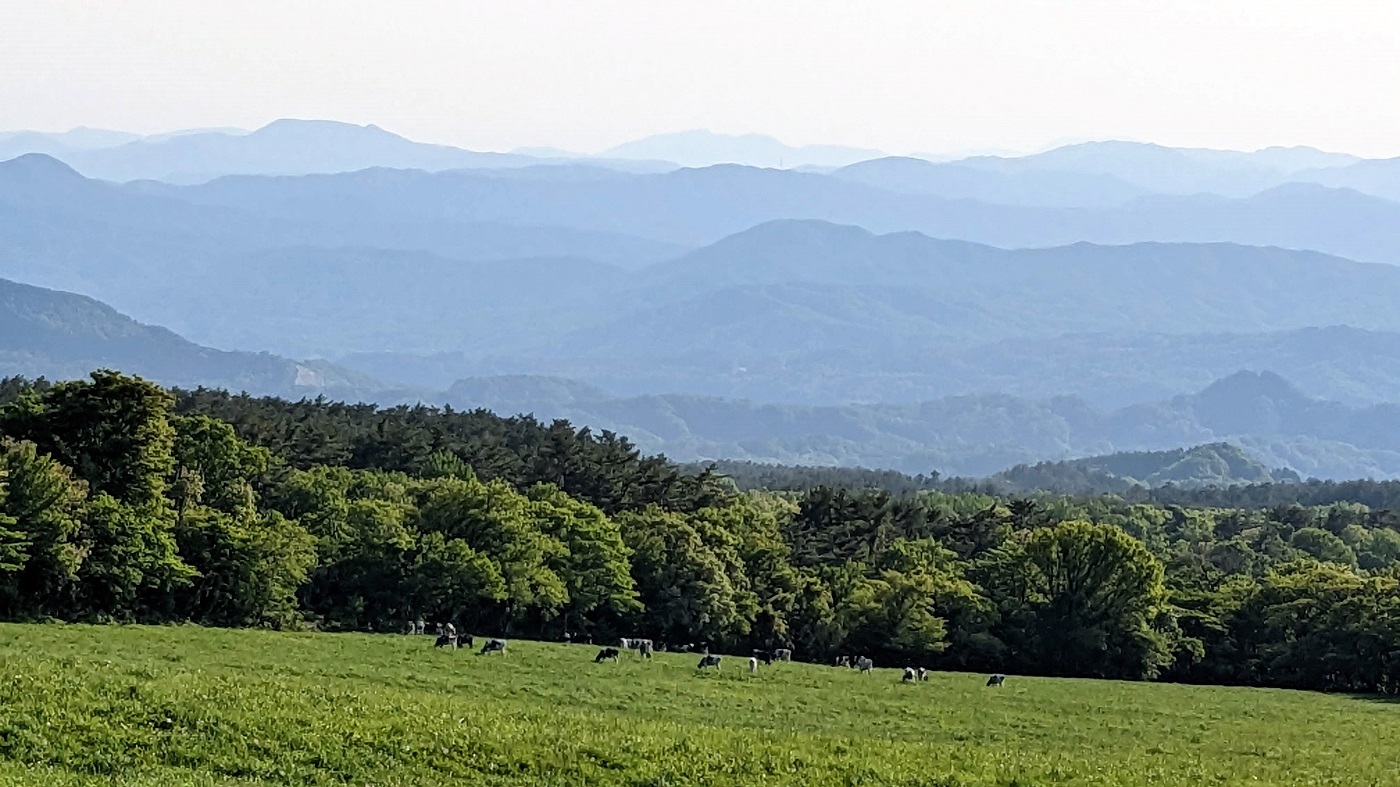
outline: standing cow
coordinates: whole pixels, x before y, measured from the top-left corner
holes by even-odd
[[[862,656],[857,659],[855,663],[856,668],[863,674],[868,673],[873,669],[873,662],[870,658]]]
[[[703,656],[697,666],[697,669],[701,670],[712,667],[716,670],[719,670],[721,658],[719,655],[707,655],[709,654]]]
[[[1002,674],[992,674],[989,678],[986,684],[987,687],[1001,687],[1004,683],[1006,675]]]
[[[502,639],[490,638],[483,646],[477,655],[487,655],[491,653],[499,653],[504,656],[506,652],[506,648],[507,644],[506,640]]]
[[[915,669],[911,667],[905,667],[901,680],[903,682],[915,682],[918,678]]]
[[[600,663],[606,660],[617,662],[619,658],[619,650],[616,648],[606,647],[601,649],[595,658],[595,663]]]

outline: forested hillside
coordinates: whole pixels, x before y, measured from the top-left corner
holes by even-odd
[[[743,493],[714,473],[690,474],[661,457],[642,456],[624,437],[486,413],[257,399],[212,391],[172,392],[118,373],[98,372],[88,380],[47,385],[6,380],[0,393],[0,611],[9,619],[136,620],[398,631],[419,616],[483,633],[550,638],[648,636],[670,645],[703,641],[726,653],[757,646],[792,645],[801,659],[824,660],[845,652],[945,668],[1400,693],[1400,521],[1395,510],[1338,499],[1316,506],[1237,507],[1130,503],[1114,497],[1021,499],[968,492],[806,489],[789,493]]]

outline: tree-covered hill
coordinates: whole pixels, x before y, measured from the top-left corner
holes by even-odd
[[[1170,485],[1185,488],[1212,487],[1300,482],[1302,477],[1290,470],[1269,468],[1237,445],[1218,443],[1166,451],[1128,452],[1081,459],[1016,466],[991,476],[986,481],[996,488],[1019,493],[1048,492],[1082,495],[1128,493],[1136,487],[1156,488]]]

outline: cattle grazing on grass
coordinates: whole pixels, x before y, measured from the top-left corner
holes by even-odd
[[[641,658],[651,658],[654,649],[654,645],[653,641],[649,639],[631,638],[621,638],[620,643],[620,649],[626,650],[636,651]]]
[[[852,667],[852,660],[850,656],[844,655],[837,657],[837,658],[834,666],[848,668]]]
[[[455,648],[456,646],[454,638],[452,638],[445,634],[440,634],[435,641],[434,648],[451,647]]]
[[[781,648],[773,651],[773,658],[778,661],[789,662],[792,660],[792,649],[788,648]]]
[[[1002,674],[992,674],[989,678],[986,684],[987,687],[1001,687],[1004,683],[1006,675]]]
[[[606,660],[610,660],[617,662],[620,654],[617,648],[606,647],[601,649],[595,658],[595,663],[600,663]]]
[[[764,662],[765,665],[771,665],[774,660],[774,655],[772,651],[756,649],[752,651],[752,658]]]
[[[504,655],[506,651],[507,641],[503,639],[491,638],[486,641],[478,655],[486,655],[492,653],[500,653]]]
[[[862,656],[855,661],[856,666],[862,674],[870,672],[873,668],[873,662],[870,658]]]
[[[749,670],[751,674],[756,674],[758,671],[759,659],[755,657],[750,657],[748,661],[749,661]]]
[[[720,668],[721,657],[718,655],[711,655],[707,654],[702,657],[696,668],[702,670],[706,668],[712,667],[717,670]]]
[[[461,634],[457,636],[457,647],[471,649],[474,644],[474,639],[472,635],[468,634]]]
[[[916,676],[918,681],[923,682],[928,680],[929,674],[929,670],[923,667],[916,668]]]
[[[912,667],[906,667],[903,672],[901,681],[906,683],[918,680],[917,673]]]

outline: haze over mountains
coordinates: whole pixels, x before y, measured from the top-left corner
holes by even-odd
[[[1267,467],[1330,476],[1400,474],[1400,217],[1400,164],[1296,147],[1242,153],[1094,142],[1017,158],[981,156],[941,163],[836,146],[790,147],[769,138],[689,133],[656,136],[588,157],[559,151],[478,152],[413,142],[373,126],[281,120],[254,132],[207,131],[148,137],[83,129],[59,135],[0,133],[0,185],[0,363],[0,373],[73,377],[96,365],[118,366],[168,383],[397,401],[426,400],[532,411],[623,432],[681,459],[754,459],[986,475],[1016,464],[1130,451],[1173,450],[1227,439]]]

